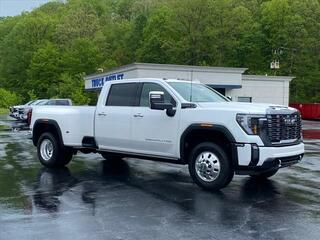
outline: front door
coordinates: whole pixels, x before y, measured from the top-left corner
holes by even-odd
[[[164,156],[172,158],[176,158],[178,154],[177,149],[178,142],[177,136],[180,113],[178,109],[174,117],[170,117],[167,115],[165,110],[151,110],[149,104],[149,91],[161,91],[165,93],[165,102],[169,102],[176,106],[176,102],[169,92],[164,87],[157,83],[146,82],[142,84],[140,100],[138,106],[134,108],[132,118],[132,149],[136,152],[156,156]]]

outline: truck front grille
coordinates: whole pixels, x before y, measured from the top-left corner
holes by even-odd
[[[267,131],[268,139],[271,143],[272,144],[285,144],[297,141],[302,138],[301,137],[301,118],[299,113],[295,113],[291,114],[268,114],[267,117]]]

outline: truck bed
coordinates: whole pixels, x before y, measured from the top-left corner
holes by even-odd
[[[33,109],[33,115],[32,119],[54,119],[57,123],[60,128],[62,134],[64,145],[69,146],[77,147],[82,147],[82,140],[84,136],[94,137],[94,119],[95,111],[96,107],[84,106],[40,106]],[[34,123],[32,120],[31,125],[32,130]]]

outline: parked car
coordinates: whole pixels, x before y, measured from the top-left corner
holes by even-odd
[[[19,119],[23,121],[27,121],[28,117],[28,114],[34,107],[47,105],[64,106],[70,106],[72,105],[72,101],[69,99],[43,99],[41,100],[37,100],[35,103],[20,109],[19,110]]]
[[[71,106],[73,105],[71,99],[52,99],[48,100],[45,104],[42,105],[48,105],[63,106]]]
[[[23,105],[21,105],[13,106],[9,108],[10,112],[10,117],[12,117],[16,119],[20,119],[20,116],[19,111],[23,110],[22,109],[30,107],[32,105],[36,104],[40,101],[42,100],[33,100]]]
[[[30,109],[32,109],[32,107],[37,106],[43,105],[47,103],[48,99],[38,99],[40,100],[35,100],[34,102],[29,105],[25,106],[23,106],[17,109],[18,111],[18,117],[15,119],[20,120],[26,120],[26,117]]]
[[[32,110],[31,125],[33,143],[37,148],[38,158],[43,165],[50,168],[67,165],[77,151],[99,153],[106,159],[117,161],[125,157],[135,157],[153,160],[158,160],[181,164],[188,164],[190,174],[195,183],[204,189],[217,190],[226,187],[230,182],[235,174],[246,174],[254,177],[265,178],[273,176],[281,168],[295,164],[301,161],[304,153],[304,145],[301,134],[301,118],[299,112],[293,108],[271,104],[264,104],[232,102],[212,89],[202,84],[179,80],[149,79],[111,80],[104,85],[96,107],[64,107],[46,106]]]

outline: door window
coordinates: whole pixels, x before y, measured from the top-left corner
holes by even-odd
[[[152,91],[160,91],[164,92],[164,102],[173,104],[174,107],[176,107],[176,103],[172,96],[167,92],[167,90],[160,85],[155,83],[143,83],[140,99],[140,104],[138,105],[145,107],[149,107],[150,103],[149,102],[149,93]]]
[[[113,84],[110,89],[106,104],[108,106],[136,106],[137,104],[137,99],[138,83],[121,83],[119,84]]]
[[[50,100],[45,104],[43,105],[55,105],[55,101],[54,100]]]
[[[70,105],[69,101],[67,100],[56,100],[55,105],[66,106]]]

